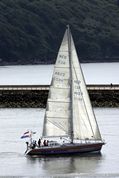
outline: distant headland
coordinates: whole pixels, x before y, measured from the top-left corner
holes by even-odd
[[[79,0],[61,0],[63,1],[55,0],[16,0],[0,0],[0,14],[1,18],[0,25],[0,65],[8,65],[31,64],[53,64],[55,61],[60,42],[62,38],[66,24],[70,25],[78,54],[81,62],[115,62],[119,61],[119,5],[118,0],[113,1],[113,0],[108,1],[106,0],[101,1],[95,0],[87,0],[83,1]]]

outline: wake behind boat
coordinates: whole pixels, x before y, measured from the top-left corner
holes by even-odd
[[[42,137],[41,141],[44,140],[48,140],[48,144],[39,144],[39,146],[33,145],[33,143],[28,144],[26,152],[27,155],[54,155],[58,154],[60,155],[81,153],[92,152],[99,152],[104,144],[104,141],[102,140],[98,125],[93,111],[87,90],[84,78],[82,71],[76,51],[74,43],[69,26],[68,27],[64,35],[58,54],[51,83],[44,120]]]

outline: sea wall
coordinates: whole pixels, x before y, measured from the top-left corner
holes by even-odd
[[[26,91],[28,90],[24,91],[20,90],[19,91],[15,90],[11,91],[7,90],[9,91],[4,91],[0,92],[0,107],[3,108],[9,107],[12,108],[21,108],[19,107],[26,108],[39,108],[37,107],[45,108],[48,95],[48,91],[47,90],[45,91]]]
[[[90,98],[93,106],[96,107],[119,107],[119,91],[117,90],[97,90],[93,91],[89,91]]]
[[[14,90],[2,90],[4,91],[0,91],[0,108],[40,108],[45,108],[46,106],[47,99],[48,95],[48,90],[43,91],[43,90],[38,91],[32,90],[34,91]],[[89,90],[89,94],[93,107],[119,107],[119,91],[117,90]]]

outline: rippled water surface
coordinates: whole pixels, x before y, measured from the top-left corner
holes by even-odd
[[[44,109],[0,109],[0,176],[4,175],[5,176],[39,176],[37,177],[46,176],[57,175],[61,176],[61,175],[65,176],[80,175],[84,176],[88,174],[89,175],[114,175],[118,177],[119,169],[119,109],[112,109],[108,108],[102,109],[95,108],[95,112],[99,125],[102,135],[106,142],[106,144],[103,148],[101,154],[91,154],[93,155],[88,154],[80,156],[55,157],[41,158],[36,158],[26,157],[24,154],[26,147],[25,143],[26,139],[20,139],[21,135],[28,129],[31,129],[36,132],[34,139],[38,139],[41,134],[44,113]]]

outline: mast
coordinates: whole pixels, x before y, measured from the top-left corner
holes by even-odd
[[[71,143],[73,143],[74,134],[73,131],[73,84],[72,77],[73,79],[72,68],[72,61],[71,57],[72,59],[71,48],[71,34],[69,25],[67,25],[67,30],[68,42],[68,46],[69,60],[69,66],[71,70],[70,71],[70,90],[71,104],[71,115],[69,119],[69,123],[70,135]]]

